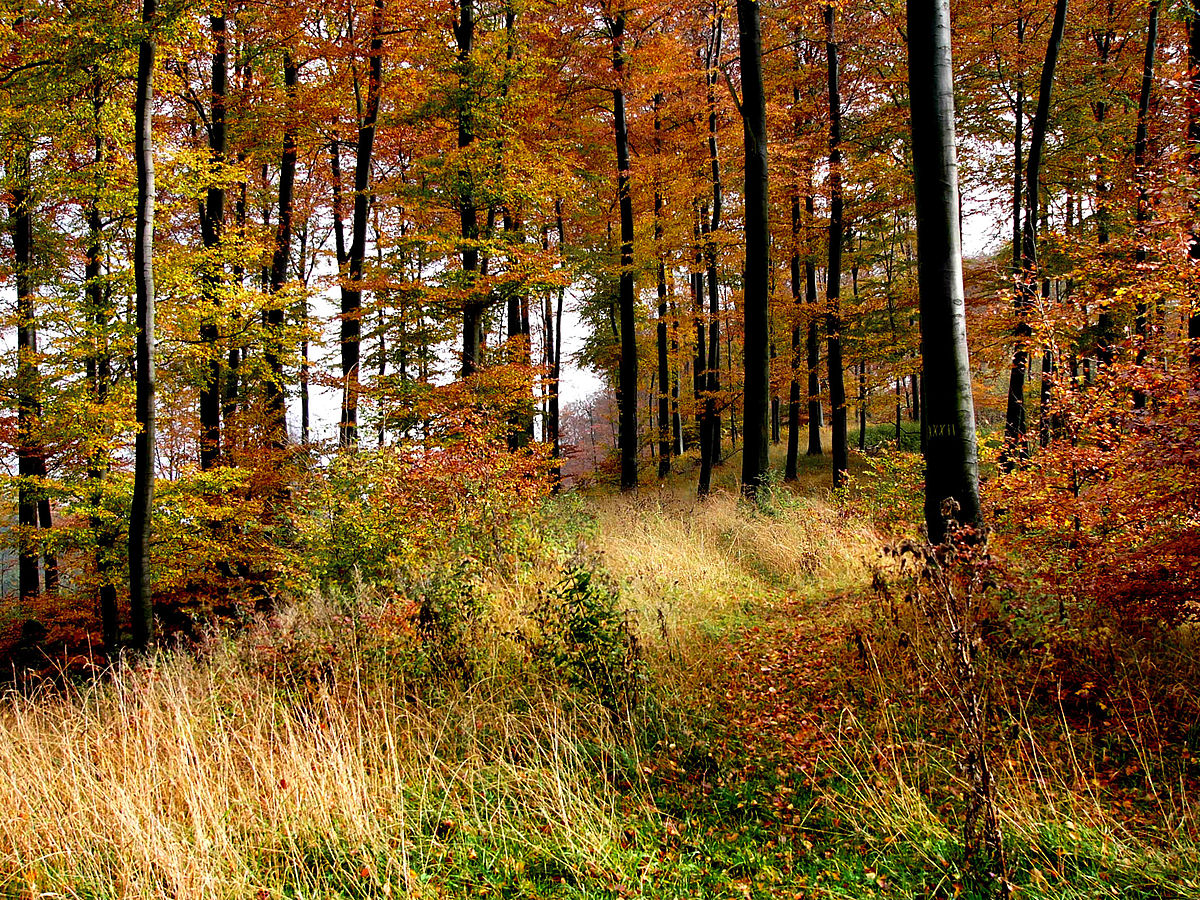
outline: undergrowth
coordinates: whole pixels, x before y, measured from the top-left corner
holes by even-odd
[[[961,732],[929,652],[932,620],[897,573],[879,572],[876,594],[867,589],[900,494],[882,493],[873,470],[910,473],[910,461],[885,449],[855,461],[852,491],[835,499],[820,460],[803,462],[799,487],[780,487],[751,509],[726,488],[696,502],[690,481],[648,488],[633,496],[566,494],[504,521],[503,537],[470,552],[430,553],[419,570],[380,554],[381,578],[353,572],[234,635],[214,633],[187,652],[175,650],[88,676],[13,686],[0,705],[0,895],[18,897],[789,897],[983,897],[992,887],[973,879],[962,830],[970,799]],[[1200,897],[1193,791],[1200,734],[1181,713],[1194,708],[1193,634],[1083,633],[1011,578],[989,576],[972,621],[974,655],[988,707],[981,733],[996,774],[996,810],[1015,893],[1023,897]]]

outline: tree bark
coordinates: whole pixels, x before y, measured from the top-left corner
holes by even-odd
[[[207,300],[212,308],[200,326],[199,337],[207,358],[207,374],[199,394],[200,440],[200,465],[202,470],[210,469],[217,463],[221,453],[221,351],[219,347],[219,330],[213,317],[220,302],[224,276],[224,266],[219,261],[218,251],[224,230],[226,191],[222,182],[209,187],[200,210],[202,241],[210,256],[206,261],[203,281]],[[226,18],[223,10],[209,18],[213,45],[211,68],[212,99],[208,137],[210,159],[215,169],[224,164],[226,152],[226,104],[228,59]]]
[[[1138,244],[1135,253],[1135,263],[1139,269],[1148,261],[1147,232],[1153,213],[1153,207],[1146,164],[1150,107],[1153,87],[1160,4],[1160,0],[1151,0],[1148,15],[1148,27],[1139,100],[1134,150],[1134,176],[1137,187],[1137,204],[1135,218]],[[1138,298],[1135,309],[1135,332],[1137,336],[1136,365],[1144,365],[1147,352],[1146,344],[1149,337],[1149,305],[1146,300]],[[1138,388],[1132,395],[1135,408],[1144,408],[1146,404],[1146,393]]]
[[[832,461],[833,483],[835,488],[844,486],[848,476],[847,413],[841,338],[840,289],[843,241],[844,237],[841,141],[841,120],[839,74],[839,48],[835,40],[835,7],[831,4],[825,7],[825,12],[830,120],[830,193],[831,209],[829,231],[829,263],[827,277],[827,330],[830,401],[832,421]]]
[[[923,431],[925,438],[926,483],[925,516],[931,541],[939,544],[945,536],[944,505],[948,499],[957,505],[956,520],[969,525],[980,526],[977,449],[970,366],[968,357],[962,271],[949,4],[947,0],[908,0],[910,89],[913,162],[917,210],[918,270],[925,391]]]
[[[1191,219],[1191,233],[1189,255],[1193,262],[1200,261],[1200,7],[1193,3],[1188,20],[1188,53],[1187,98],[1188,117],[1187,136],[1187,162],[1192,181],[1191,200],[1189,204]],[[1200,297],[1193,296],[1188,325],[1188,336],[1192,343],[1191,360],[1194,369],[1200,369]]]
[[[155,186],[152,133],[153,73],[157,51],[153,36],[157,16],[156,0],[143,0],[141,20],[143,32],[139,47],[135,121],[137,199],[133,264],[136,289],[136,418],[139,429],[135,440],[134,481],[128,540],[129,579],[133,646],[144,650],[155,642],[155,626],[152,606],[149,561],[154,483],[155,429],[155,297],[153,273]]]
[[[706,77],[708,108],[708,141],[713,205],[711,219],[707,218],[707,204],[701,206],[701,232],[704,239],[705,271],[709,303],[709,340],[705,372],[705,393],[704,416],[701,431],[701,467],[697,494],[702,497],[710,493],[712,468],[720,459],[721,429],[716,397],[720,389],[720,300],[715,233],[720,229],[723,209],[723,190],[717,139],[716,83],[723,38],[723,17],[718,16],[706,58]]]
[[[97,172],[94,193],[89,199],[87,209],[88,240],[85,265],[85,292],[88,326],[91,331],[86,369],[92,400],[98,410],[108,402],[112,376],[112,361],[108,341],[111,311],[102,277],[103,245],[103,222],[100,210],[104,181],[101,171],[106,153],[102,122],[105,90],[97,67],[92,81],[94,165]],[[118,537],[111,521],[101,514],[104,497],[104,486],[111,469],[111,459],[104,436],[98,434],[88,458],[88,477],[92,488],[91,499],[93,510],[89,517],[89,525],[96,540],[95,563],[99,582],[98,597],[103,642],[106,653],[113,654],[119,642],[119,627],[116,580],[117,575],[112,553]]]
[[[654,201],[654,234],[657,258],[656,283],[658,302],[658,321],[656,330],[658,394],[657,411],[659,439],[659,460],[658,475],[661,480],[670,474],[673,443],[671,428],[669,351],[668,342],[668,295],[666,279],[663,216],[664,203],[661,186],[661,174],[656,174]],[[654,99],[655,155],[661,166],[661,131],[660,108],[663,95],[657,94]]]
[[[463,310],[463,332],[462,377],[467,377],[475,373],[480,366],[483,337],[482,329],[485,304],[476,294],[476,284],[480,269],[478,209],[476,205],[470,169],[464,162],[457,173],[459,198],[460,235],[463,241],[462,264],[466,297]],[[474,110],[466,87],[470,79],[476,22],[474,0],[459,0],[459,19],[455,26],[455,36],[458,54],[460,93],[457,121],[458,132],[457,145],[461,153],[473,144],[476,136]]]
[[[809,422],[807,456],[819,456],[823,454],[821,436],[822,414],[821,406],[819,369],[820,363],[820,325],[816,310],[819,301],[816,278],[815,249],[812,245],[811,235],[815,216],[815,200],[811,192],[805,199],[807,226],[810,236],[805,262],[806,304],[810,314],[806,337],[808,418]]]
[[[1058,54],[1062,40],[1067,9],[1067,0],[1057,0],[1054,19],[1040,78],[1038,103],[1031,127],[1030,147],[1026,166],[1025,217],[1022,235],[1021,275],[1015,304],[1018,321],[1015,329],[1016,341],[1011,368],[1005,427],[1005,447],[1000,458],[1003,471],[1012,471],[1016,459],[1028,456],[1025,388],[1032,331],[1027,317],[1033,306],[1033,295],[1037,288],[1037,269],[1036,224],[1039,196],[1039,180],[1041,161],[1049,119],[1050,103]]]
[[[743,495],[752,500],[768,482],[770,428],[769,289],[769,241],[768,148],[765,93],[763,84],[761,27],[758,0],[737,0],[739,26],[742,97],[741,105],[745,152],[745,232],[746,248],[743,301],[744,337],[744,372],[743,443],[741,485]]]
[[[272,295],[278,295],[285,285],[291,250],[294,187],[297,161],[296,107],[297,67],[290,51],[284,51],[284,83],[287,96],[286,122],[283,137],[279,187],[279,219],[271,268],[270,287]],[[287,443],[286,408],[284,387],[285,383],[282,359],[282,332],[285,318],[283,306],[277,298],[272,300],[267,312],[267,332],[265,342],[265,361],[268,372],[265,386],[268,427],[274,447],[281,450]]]
[[[612,41],[612,67],[617,82],[612,91],[614,114],[614,127],[618,172],[618,197],[621,229],[619,295],[620,339],[621,350],[618,378],[620,480],[621,490],[631,490],[638,485],[638,452],[637,397],[638,367],[635,312],[636,304],[633,261],[634,223],[630,178],[630,161],[624,90],[626,52],[624,47],[625,9],[623,2],[609,24]]]
[[[370,201],[370,175],[382,77],[383,20],[384,0],[374,0],[370,29],[368,86],[365,113],[359,127],[355,163],[354,200],[351,239],[348,255],[348,281],[343,284],[341,292],[341,370],[343,385],[342,415],[339,430],[339,446],[343,449],[355,448],[358,442],[357,413],[360,375],[361,287]]]
[[[800,189],[797,184],[793,189],[790,207],[791,220],[790,286],[793,306],[792,313],[794,317],[791,335],[791,368],[792,376],[790,380],[788,410],[788,438],[784,480],[789,483],[798,479],[798,456],[800,421],[800,392],[799,369],[801,363],[802,329],[799,316],[802,302],[801,281],[801,222]],[[793,91],[793,104],[798,105],[798,89]]]

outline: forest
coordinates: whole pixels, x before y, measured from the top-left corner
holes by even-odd
[[[209,0],[2,0],[0,65],[0,506],[0,897],[1016,898],[1200,898],[1200,493],[1200,10],[1193,0],[696,0]]]

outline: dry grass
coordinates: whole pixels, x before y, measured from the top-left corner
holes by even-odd
[[[646,489],[633,495],[608,497],[596,503],[601,532],[598,542],[607,567],[628,583],[628,600],[645,623],[663,622],[671,632],[709,626],[778,590],[828,596],[869,581],[869,565],[881,542],[865,522],[849,516],[833,501],[780,492],[762,508],[750,508],[729,491],[719,490],[702,502],[668,489]]]
[[[480,870],[520,870],[530,860],[543,860],[554,872],[608,883],[638,879],[639,858],[626,834],[632,807],[644,822],[657,820],[639,770],[634,727],[522,660],[522,646],[512,640],[540,595],[554,585],[572,548],[546,541],[521,562],[509,556],[475,587],[485,603],[471,685],[441,684],[432,695],[358,661],[356,644],[336,646],[338,674],[286,682],[265,677],[261,643],[282,646],[277,634],[215,642],[204,655],[164,654],[78,686],[0,697],[0,891],[29,896],[186,897],[320,896],[359,889],[420,895],[432,879],[469,891]],[[704,640],[782,590],[828,592],[863,577],[877,542],[871,531],[825,499],[802,499],[785,492],[762,509],[749,508],[724,490],[696,504],[690,483],[625,497],[603,497],[565,508],[599,522],[592,548],[623,585],[659,694],[705,673]],[[318,600],[293,609],[274,628],[309,634],[309,650],[337,631],[321,625],[342,611]]]
[[[539,853],[567,868],[615,866],[621,821],[615,771],[603,772],[603,757],[582,755],[581,737],[612,743],[594,723],[604,719],[533,685],[513,704],[511,686],[486,682],[442,697],[436,707],[404,700],[402,684],[359,682],[316,688],[301,697],[258,679],[226,646],[201,663],[180,655],[162,656],[67,696],[6,697],[0,724],[0,870],[11,878],[8,888],[73,896],[246,897],[288,889],[298,895],[323,894],[350,881],[416,892],[451,839],[513,862]]]

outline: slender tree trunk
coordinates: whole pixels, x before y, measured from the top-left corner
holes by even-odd
[[[669,350],[668,341],[668,295],[666,277],[663,218],[664,202],[661,187],[661,172],[656,172],[654,203],[654,233],[657,259],[656,282],[658,301],[658,321],[656,329],[658,397],[657,412],[659,439],[659,460],[658,475],[661,480],[670,474],[673,445],[671,428]],[[663,99],[661,94],[656,94],[654,100],[654,140],[656,162],[661,166],[661,130],[660,107]]]
[[[945,536],[944,503],[950,499],[957,505],[956,520],[971,525],[980,525],[976,432],[967,344],[962,269],[957,168],[954,129],[953,67],[951,57],[949,0],[908,0],[911,121],[918,236],[918,277],[922,330],[921,343],[925,377],[925,437],[926,481],[925,516],[931,540],[938,544]]]
[[[791,236],[790,283],[793,306],[792,313],[794,317],[791,335],[791,376],[789,390],[788,419],[788,438],[784,482],[796,481],[798,477],[798,456],[800,421],[800,392],[799,369],[801,363],[802,329],[799,316],[802,302],[801,280],[801,223],[800,190],[797,184],[793,190],[791,202]],[[798,106],[798,88],[793,91],[793,103]]]
[[[296,113],[295,98],[298,76],[297,67],[290,51],[284,51],[284,83],[287,96],[286,124],[284,129],[279,186],[279,219],[271,268],[270,289],[272,295],[278,295],[286,284],[291,248],[291,236],[293,217],[293,200],[297,158]],[[282,335],[285,313],[283,306],[277,299],[273,299],[267,311],[267,333],[265,341],[265,360],[268,372],[265,388],[268,426],[275,447],[282,449],[287,443],[286,411],[282,357]]]
[[[867,420],[866,362],[860,360],[858,367],[858,375],[859,433],[858,448],[860,452],[865,452],[867,448],[866,436]]]
[[[111,316],[110,305],[102,278],[103,246],[103,223],[100,206],[104,183],[101,173],[105,157],[105,146],[102,120],[105,90],[97,68],[93,76],[94,151],[93,160],[97,176],[94,193],[89,199],[87,210],[88,238],[85,267],[85,292],[88,326],[91,332],[86,366],[92,401],[98,411],[107,404],[112,377],[112,363],[108,340]],[[104,501],[104,487],[111,468],[111,458],[104,435],[98,434],[87,459],[93,511],[89,517],[89,526],[96,539],[96,568],[99,582],[98,595],[103,643],[106,653],[112,655],[119,642],[119,624],[116,581],[117,574],[112,553],[119,537],[109,518],[101,514]],[[95,416],[94,421],[102,421],[102,416]]]
[[[1017,77],[1015,105],[1013,192],[1012,219],[1012,275],[1015,280],[1021,274],[1021,245],[1024,171],[1023,154],[1023,141],[1025,90],[1024,71],[1020,70]],[[1016,29],[1018,49],[1023,47],[1027,24],[1024,15],[1018,15]]]
[[[1191,220],[1190,258],[1193,262],[1200,261],[1200,5],[1193,4],[1188,19],[1188,58],[1187,95],[1188,123],[1187,130],[1187,163],[1192,182],[1191,199],[1189,205]],[[1188,322],[1188,337],[1192,340],[1191,361],[1194,369],[1200,369],[1200,297],[1194,295],[1191,299],[1192,305]]]
[[[806,304],[810,314],[806,337],[808,417],[809,421],[807,456],[819,456],[823,454],[821,437],[822,411],[820,398],[819,357],[820,348],[819,319],[817,314],[818,294],[816,275],[815,250],[812,237],[815,217],[815,200],[811,192],[805,199],[807,229],[809,237],[805,261],[805,290]]]
[[[828,364],[832,426],[832,466],[834,487],[843,487],[848,476],[847,415],[841,335],[840,288],[843,241],[844,237],[841,140],[841,120],[839,74],[839,48],[835,40],[835,8],[832,4],[825,7],[830,118],[830,193],[831,209],[829,231],[829,263],[827,281],[827,315]]]
[[[481,364],[482,330],[485,302],[476,295],[476,282],[480,267],[478,211],[471,181],[471,173],[464,160],[458,172],[460,234],[463,241],[462,260],[466,298],[463,314],[463,343],[462,376],[467,377],[475,373]],[[459,20],[455,27],[459,70],[458,147],[461,154],[475,142],[475,117],[469,86],[472,75],[472,57],[476,24],[474,0],[459,0]]]
[[[701,468],[697,494],[702,497],[710,493],[712,468],[720,461],[721,426],[717,405],[717,395],[720,389],[720,288],[717,272],[717,256],[715,233],[720,229],[723,209],[723,189],[717,139],[717,125],[716,88],[723,36],[723,18],[718,15],[706,59],[706,80],[709,111],[708,122],[708,143],[713,201],[711,220],[707,219],[707,206],[702,204],[701,231],[704,238],[704,252],[709,303],[709,342],[705,373],[705,401],[704,422],[701,435]]]
[[[201,228],[203,244],[211,255],[206,261],[203,281],[208,302],[212,308],[200,327],[199,334],[207,359],[207,374],[199,395],[200,437],[200,465],[205,471],[215,465],[221,455],[221,355],[218,327],[213,319],[216,307],[220,304],[224,277],[224,266],[219,261],[218,251],[224,231],[226,191],[222,183],[208,187],[205,200],[201,207]],[[210,17],[213,50],[211,66],[212,101],[208,133],[210,159],[215,168],[224,164],[226,152],[226,130],[225,113],[228,63],[226,18],[223,10]]]
[[[621,234],[619,292],[620,342],[621,347],[618,384],[618,405],[620,432],[619,451],[621,467],[621,490],[631,490],[638,485],[638,464],[637,395],[638,361],[637,357],[635,276],[633,270],[634,221],[630,181],[630,162],[624,88],[626,56],[624,46],[625,8],[622,2],[613,20],[609,23],[612,42],[612,67],[618,85],[612,90],[614,117],[614,131],[618,170],[618,195]]]
[[[752,500],[769,479],[769,408],[770,400],[769,317],[769,239],[768,154],[765,93],[763,84],[761,27],[758,0],[737,0],[742,87],[742,113],[745,153],[745,229],[746,251],[743,302],[744,332],[744,416],[741,484],[743,495]]]
[[[341,370],[343,386],[342,414],[339,430],[339,446],[344,449],[355,448],[358,442],[358,401],[360,377],[360,355],[362,278],[370,200],[370,176],[382,77],[384,0],[374,0],[370,27],[369,74],[365,114],[359,128],[355,164],[354,197],[351,243],[348,254],[348,282],[343,284],[341,292]]]
[[[557,487],[561,478],[561,435],[560,404],[561,352],[564,295],[566,289],[560,286],[557,293],[557,307],[554,326],[547,335],[547,340],[552,342],[552,358],[550,367],[551,383],[551,393],[549,399],[549,419],[553,458],[555,462],[552,472]],[[565,229],[563,219],[563,206],[561,198],[556,198],[555,203],[556,223],[560,253],[564,252],[565,242]]]
[[[1140,269],[1148,261],[1147,234],[1153,211],[1146,161],[1148,149],[1148,130],[1155,66],[1160,0],[1151,0],[1149,7],[1147,40],[1145,50],[1134,149],[1134,175],[1137,186],[1136,230],[1138,243],[1135,253],[1135,263]],[[1135,309],[1135,332],[1137,336],[1136,363],[1140,366],[1144,364],[1147,352],[1146,344],[1149,338],[1149,305],[1146,300],[1138,298]],[[1133,400],[1135,408],[1144,408],[1146,404],[1146,393],[1139,389],[1134,391]]]
[[[1067,9],[1067,0],[1056,0],[1055,16],[1040,79],[1038,103],[1032,125],[1028,160],[1026,165],[1025,216],[1022,239],[1021,274],[1015,307],[1017,314],[1016,341],[1010,375],[1005,431],[1006,445],[1001,458],[1001,467],[1010,472],[1016,459],[1028,456],[1025,390],[1029,353],[1029,341],[1033,333],[1028,320],[1037,283],[1036,219],[1038,210],[1040,165],[1049,119],[1050,103],[1058,54],[1061,45]]]
[[[17,166],[17,182],[11,190],[11,215],[17,297],[17,446],[19,485],[18,489],[19,563],[19,597],[24,604],[40,593],[40,575],[38,541],[38,488],[35,483],[40,473],[40,439],[36,432],[39,406],[36,324],[32,272],[33,233],[29,191],[29,158],[26,154]]]
[[[153,272],[155,185],[152,133],[153,72],[155,65],[156,49],[152,33],[157,23],[156,0],[143,0],[141,21],[144,32],[139,47],[135,117],[137,196],[133,268],[136,288],[136,419],[139,429],[135,440],[134,481],[129,528],[129,577],[133,644],[139,650],[151,646],[155,640],[149,561],[154,485],[155,428],[155,300]]]
[[[677,302],[671,301],[671,338],[670,349],[671,359],[675,360],[675,365],[672,369],[671,378],[671,407],[673,454],[680,457],[684,451],[682,420],[680,409],[680,377],[679,368],[683,365],[680,360],[679,325],[679,314]]]
[[[708,444],[706,440],[706,423],[704,409],[704,394],[707,384],[707,343],[705,321],[705,293],[700,211],[697,207],[694,225],[694,248],[693,271],[691,275],[691,284],[693,307],[693,321],[696,339],[693,369],[693,391],[696,433],[696,441],[700,448],[701,460],[708,452]]]

